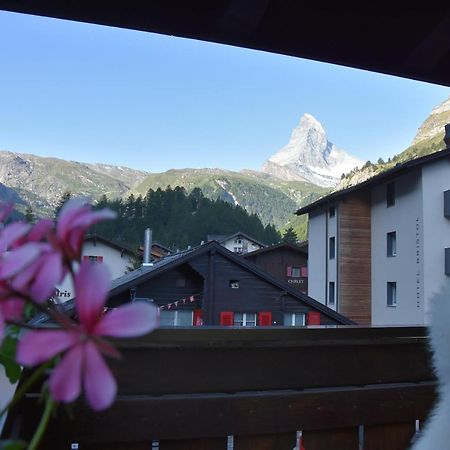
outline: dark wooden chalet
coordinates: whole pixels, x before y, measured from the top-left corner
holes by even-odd
[[[279,279],[213,241],[186,252],[169,256],[149,267],[145,266],[113,281],[108,304],[111,308],[136,299],[146,299],[155,303],[161,310],[161,325],[180,326],[198,325],[251,326],[262,325],[266,326],[279,325],[349,325],[351,321],[304,294],[290,284]]]
[[[259,266],[267,272],[281,280],[286,282],[298,289],[305,294],[307,294],[308,288],[308,253],[307,246],[299,246],[287,243],[282,243],[241,255],[247,260]]]

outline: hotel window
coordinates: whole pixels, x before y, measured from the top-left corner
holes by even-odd
[[[386,184],[386,206],[389,207],[394,206],[395,204],[395,183],[393,182]]]
[[[329,209],[329,217],[331,218],[335,217],[336,210],[334,206],[331,206]]]
[[[394,257],[397,255],[396,242],[396,232],[390,232],[386,234],[387,238],[387,256],[390,257]]]
[[[387,282],[387,306],[390,307],[396,307],[397,305],[397,293],[396,282]]]
[[[237,280],[230,280],[229,283],[229,287],[233,289],[239,289],[239,281]]]
[[[185,326],[192,326],[193,320],[193,312],[189,310],[178,310],[168,311],[164,310],[160,312],[160,326],[173,327],[180,326],[184,327]]]
[[[328,300],[328,304],[330,305],[334,305],[335,303],[335,282],[329,282]]]
[[[235,313],[234,316],[234,326],[256,326],[257,322],[256,321],[256,317],[257,317],[256,313]]]
[[[448,190],[444,192],[444,215],[446,218],[450,218],[450,190]]]
[[[335,259],[335,237],[330,237],[329,240],[329,259]]]
[[[285,313],[284,316],[284,326],[305,326],[306,324],[306,317],[304,313]]]

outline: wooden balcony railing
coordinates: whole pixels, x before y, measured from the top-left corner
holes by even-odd
[[[392,328],[344,328],[295,329],[289,328],[225,329],[221,328],[161,329],[144,338],[121,343],[122,361],[113,363],[113,369],[119,381],[119,395],[113,407],[102,413],[93,413],[80,400],[69,413],[61,410],[47,434],[45,449],[69,449],[77,442],[79,450],[153,449],[214,450],[218,449],[291,450],[297,445],[297,431],[302,431],[304,449],[312,450],[406,450],[416,430],[417,422],[425,419],[436,398],[435,381],[431,369],[425,329],[420,327]],[[39,407],[31,393],[8,420],[6,433],[28,435],[35,425]]]

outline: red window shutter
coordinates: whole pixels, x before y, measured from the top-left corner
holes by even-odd
[[[307,325],[320,325],[320,313],[315,311],[309,311],[307,314]]]
[[[305,265],[305,267],[301,267],[301,276],[304,277],[308,277],[308,269]]]
[[[259,315],[259,326],[272,326],[272,313],[270,312],[260,312]]]
[[[233,326],[234,322],[234,316],[233,312],[221,312],[220,315],[220,325],[223,326]]]
[[[82,261],[85,262],[89,262],[89,256],[83,256]]]
[[[289,266],[287,268],[287,276],[290,277],[292,276],[292,268],[293,267]]]
[[[197,309],[193,311],[193,326],[201,326],[203,325],[202,316],[202,309]]]
[[[97,256],[97,262],[99,263],[103,263],[103,256]]]

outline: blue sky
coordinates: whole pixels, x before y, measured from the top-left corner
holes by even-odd
[[[450,88],[301,59],[227,46],[153,34],[10,13],[0,12],[0,149],[87,162],[103,162],[155,172],[184,167],[218,167],[231,170],[258,169],[268,157],[287,143],[292,129],[305,111],[313,115],[324,125],[331,142],[363,160],[385,158],[404,150],[410,143],[418,127],[434,106],[450,96]]]

